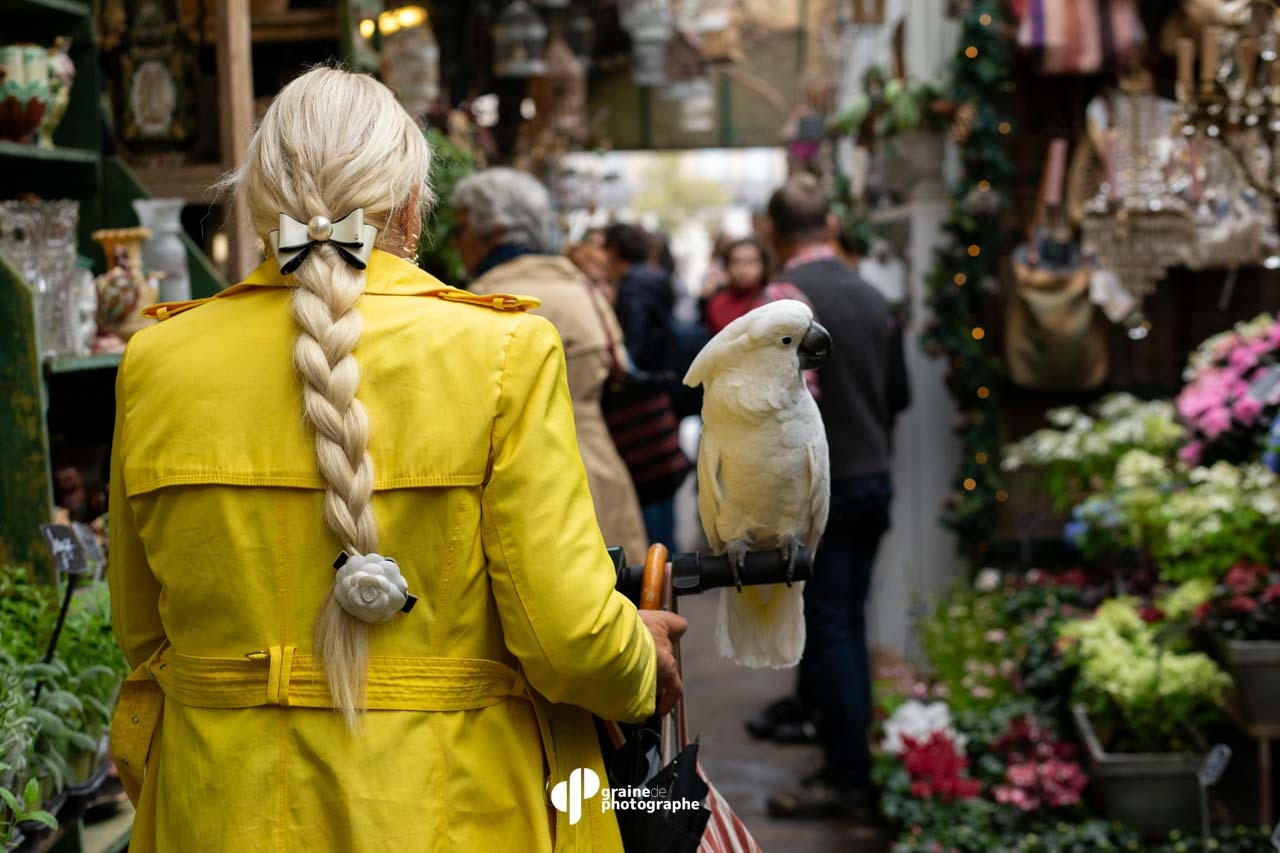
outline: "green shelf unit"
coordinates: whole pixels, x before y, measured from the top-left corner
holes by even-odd
[[[122,357],[122,353],[104,353],[80,357],[64,357],[45,362],[45,370],[50,373],[65,373],[92,370],[117,369]]]
[[[17,15],[50,17],[55,20],[59,17],[74,21],[86,18],[92,13],[92,3],[77,0],[0,0],[0,13]]]

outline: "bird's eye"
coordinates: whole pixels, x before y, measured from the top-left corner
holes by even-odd
[[[789,346],[793,340],[791,336],[785,336],[781,338],[781,344],[785,346]]]

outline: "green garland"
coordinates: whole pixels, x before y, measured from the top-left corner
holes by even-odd
[[[979,559],[989,547],[999,504],[1008,499],[999,469],[999,410],[1004,374],[1001,360],[991,350],[989,338],[978,323],[984,288],[1004,247],[1002,219],[1014,170],[1004,148],[1004,139],[1013,129],[1004,111],[1011,85],[1009,47],[1005,34],[1010,24],[1003,3],[980,0],[965,15],[947,97],[961,109],[957,124],[969,125],[960,149],[964,174],[953,189],[954,202],[944,228],[951,240],[938,250],[927,283],[933,320],[922,336],[928,350],[949,359],[948,387],[958,403],[960,415],[957,428],[964,449],[945,520],[959,538],[963,552]]]

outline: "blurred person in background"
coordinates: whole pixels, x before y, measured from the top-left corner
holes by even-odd
[[[616,300],[616,283],[611,279],[609,257],[603,248],[585,243],[581,243],[570,247],[565,254],[578,269],[607,299],[611,307]]]
[[[494,168],[465,177],[455,188],[450,199],[455,215],[456,244],[464,264],[473,277],[470,289],[477,294],[517,293],[537,297],[543,304],[532,312],[545,316],[555,326],[563,342],[578,445],[586,470],[600,530],[607,545],[623,547],[632,560],[643,557],[649,545],[635,487],[606,427],[600,405],[602,392],[611,370],[610,345],[617,364],[626,364],[623,336],[607,298],[567,258],[549,253],[550,235],[556,226],[547,189],[530,174],[507,168]]]
[[[768,252],[763,243],[755,237],[748,237],[730,242],[723,250],[719,261],[725,271],[725,285],[707,298],[705,314],[707,329],[711,335],[715,335],[734,320],[761,304],[763,293],[768,277]]]
[[[798,701],[790,696],[766,710],[764,717],[785,703],[815,710],[824,765],[796,789],[775,794],[767,803],[774,817],[867,817],[875,805],[868,736],[873,710],[865,612],[874,562],[881,538],[890,526],[889,510],[893,494],[890,478],[892,434],[895,418],[910,402],[901,330],[887,302],[838,257],[833,246],[835,220],[821,185],[812,175],[796,175],[774,193],[768,204],[770,239],[783,266],[771,287],[794,288],[805,296],[833,339],[833,352],[817,370],[821,393],[818,397],[830,448],[831,496],[829,525],[815,555],[813,576],[804,589],[807,641],[799,672]]]
[[[667,370],[672,338],[674,296],[673,279],[670,271],[651,262],[654,246],[649,234],[642,228],[633,224],[615,223],[605,230],[605,249],[609,256],[611,276],[616,282],[616,298],[614,308],[633,367],[641,373],[659,376]],[[670,496],[644,505],[642,509],[649,540],[669,545],[674,542],[675,528],[674,500]],[[673,378],[667,384],[673,387],[678,378]]]

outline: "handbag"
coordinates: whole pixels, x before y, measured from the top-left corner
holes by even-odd
[[[761,849],[728,802],[713,786],[697,757],[699,743],[688,739],[686,708],[683,699],[676,706],[675,714],[658,719],[656,715],[643,723],[629,726],[604,721],[600,740],[610,785],[615,788],[645,789],[651,796],[635,795],[630,799],[693,800],[702,802],[699,809],[672,809],[655,802],[652,807],[615,810],[625,853],[761,853]],[[657,543],[650,547],[645,564],[639,608],[676,611],[667,547]],[[673,647],[678,671],[681,665],[678,641]]]
[[[619,362],[616,352],[617,342],[597,300],[597,294],[588,287],[588,298],[596,313],[605,335],[610,371],[601,405],[607,427],[618,451],[630,474],[641,506],[663,501],[674,495],[693,466],[680,447],[678,422],[666,384],[671,379],[658,375],[625,370]]]

